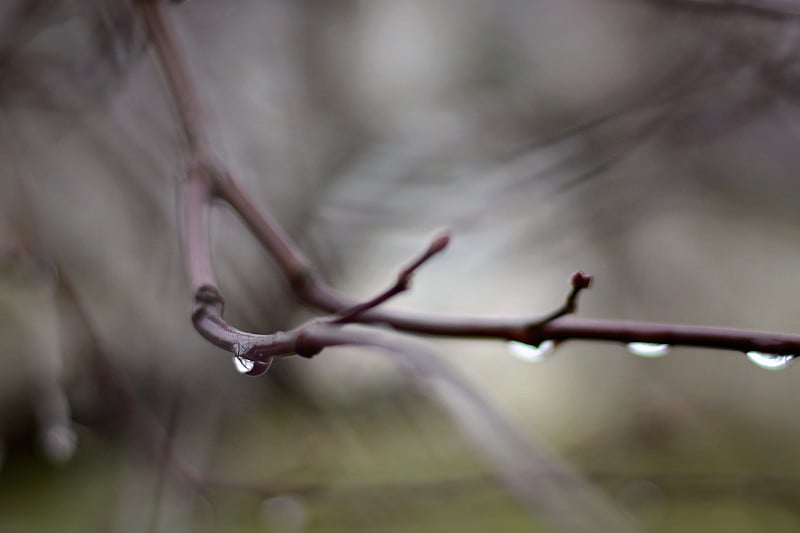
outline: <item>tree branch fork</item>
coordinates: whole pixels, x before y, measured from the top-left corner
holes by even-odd
[[[311,357],[330,345],[362,344],[358,335],[348,337],[346,325],[355,323],[387,325],[399,331],[432,336],[495,339],[537,346],[546,341],[600,341],[626,344],[633,343],[718,349],[741,353],[754,352],[775,356],[800,354],[800,335],[713,327],[617,320],[590,320],[575,318],[580,294],[592,285],[592,277],[582,272],[571,275],[569,292],[561,306],[542,317],[490,318],[405,312],[385,309],[384,304],[409,289],[414,273],[431,259],[445,250],[450,240],[449,233],[443,232],[436,236],[422,253],[399,271],[394,283],[371,299],[358,301],[334,289],[323,282],[300,250],[267,211],[255,202],[213,153],[198,93],[164,4],[157,0],[141,2],[151,40],[176,109],[188,150],[187,172],[182,184],[183,239],[189,280],[193,296],[192,320],[197,331],[211,343],[231,353],[245,365],[245,373],[257,375],[268,369],[274,357],[296,355]],[[285,332],[258,334],[237,329],[224,320],[224,301],[215,279],[210,253],[209,216],[215,200],[228,204],[276,261],[300,301],[334,317],[317,319]]]

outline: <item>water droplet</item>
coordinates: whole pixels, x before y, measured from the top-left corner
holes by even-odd
[[[748,359],[761,368],[772,370],[778,370],[786,367],[794,359],[795,355],[786,355],[765,353],[756,351],[751,351],[746,353]]]
[[[636,479],[626,484],[619,489],[618,499],[622,501],[625,505],[633,510],[644,510],[664,504],[666,499],[666,493],[660,486],[646,479]]]
[[[249,359],[236,355],[233,358],[233,362],[236,369],[238,373],[246,374],[254,368],[255,362]]]
[[[517,341],[509,341],[508,348],[511,354],[519,359],[528,362],[540,362],[547,358],[555,349],[555,343],[551,340],[546,340],[536,346]]]
[[[265,362],[261,361],[254,361],[239,355],[234,355],[232,359],[237,372],[244,375],[257,376],[264,374],[270,367],[272,363],[272,358]]]
[[[48,459],[57,464],[62,464],[70,460],[73,456],[77,447],[77,435],[74,430],[70,425],[60,424],[56,424],[46,428],[42,433],[41,438],[41,445],[44,452]]]
[[[308,512],[306,504],[300,499],[291,495],[280,495],[268,499],[263,502],[261,506],[261,510],[263,523],[269,531],[279,531],[287,533],[299,533],[305,530],[308,520]]]
[[[663,356],[667,354],[669,350],[669,345],[667,344],[648,343],[640,342],[633,342],[628,344],[627,343],[627,348],[632,354],[644,357],[654,358]]]

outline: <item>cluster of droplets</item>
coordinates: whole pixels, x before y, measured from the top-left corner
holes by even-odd
[[[554,340],[545,340],[537,346],[517,341],[508,342],[508,350],[515,358],[528,362],[541,362],[553,354],[556,346]],[[787,367],[796,356],[792,355],[766,353],[757,351],[748,351],[745,355],[752,362],[761,368],[772,370],[779,370]],[[640,357],[651,358],[657,358],[666,355],[671,347],[667,344],[639,342],[631,342],[626,345],[629,352]]]
[[[756,351],[749,351],[744,355],[753,363],[761,368],[772,370],[779,370],[787,367],[795,357],[794,355],[773,354]],[[667,354],[670,347],[666,344],[647,343],[639,342],[628,343],[627,347],[630,352],[638,356],[650,358],[660,357]]]

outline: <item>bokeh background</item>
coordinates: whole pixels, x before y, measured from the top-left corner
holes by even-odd
[[[215,144],[232,171],[290,232],[329,282],[354,296],[366,297],[383,288],[439,227],[453,229],[453,246],[416,275],[414,290],[390,303],[392,307],[484,316],[535,316],[560,304],[573,270],[591,271],[597,281],[581,302],[582,316],[703,324],[791,332],[798,329],[798,119],[800,3],[626,0],[236,0],[190,0],[170,6],[206,104]],[[329,350],[313,360],[283,359],[262,379],[237,376],[229,357],[201,340],[189,324],[189,295],[181,261],[176,192],[183,161],[180,132],[135,6],[121,1],[9,0],[0,9],[0,441],[0,532],[170,532],[547,531],[494,480],[491,470],[444,412],[391,360],[367,350]],[[598,487],[614,510],[638,522],[643,531],[796,532],[800,526],[800,425],[796,421],[798,368],[764,371],[737,353],[677,348],[657,360],[636,357],[617,344],[569,343],[539,364],[519,361],[499,341],[426,340],[524,434],[546,445]],[[231,322],[255,331],[286,329],[314,315],[296,303],[275,265],[230,210],[215,211],[212,251]],[[177,479],[131,410],[158,422],[175,454],[211,481],[198,491]],[[96,339],[62,286],[71,285]],[[125,381],[127,396],[107,384]]]

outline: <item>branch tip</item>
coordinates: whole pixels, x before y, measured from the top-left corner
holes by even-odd
[[[525,329],[529,331],[537,329],[553,321],[566,315],[573,314],[577,311],[578,303],[578,297],[582,291],[591,287],[593,280],[592,276],[582,271],[576,271],[571,275],[569,280],[571,288],[564,302],[559,308],[539,319],[530,323]]]
[[[592,276],[582,271],[577,271],[570,276],[571,289],[562,307],[551,320],[567,314],[574,314],[577,310],[578,302],[578,298],[581,292],[591,286],[593,280]]]
[[[593,276],[590,275],[582,271],[576,271],[571,275],[570,279],[570,283],[573,289],[581,290],[590,288],[593,282]]]
[[[450,241],[450,234],[449,230],[443,230],[431,241],[427,249],[417,258],[400,270],[398,277],[398,284],[407,285],[413,273],[434,256],[444,251]]]
[[[448,227],[444,229],[439,231],[437,235],[433,240],[430,245],[428,251],[432,254],[436,254],[441,252],[449,245],[451,238],[451,231]]]

